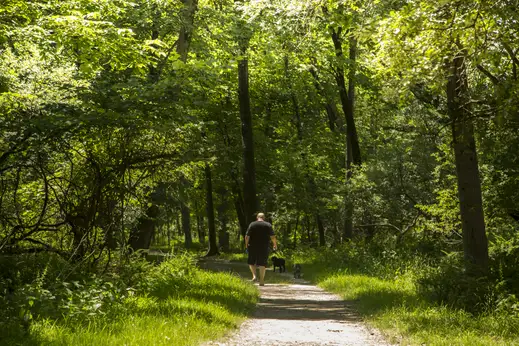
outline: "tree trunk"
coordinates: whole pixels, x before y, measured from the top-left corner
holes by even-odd
[[[190,217],[190,210],[185,203],[181,202],[181,207],[182,227],[183,231],[185,240],[185,248],[187,249],[191,248],[192,242],[191,226]]]
[[[205,242],[205,237],[203,233],[203,228],[201,224],[201,216],[197,215],[197,231],[199,243],[202,244]]]
[[[198,0],[180,0],[183,2],[184,6],[182,18],[182,26],[180,30],[179,37],[177,44],[177,52],[179,55],[181,61],[186,62],[192,35],[193,29],[194,18],[197,8]]]
[[[289,242],[289,236],[291,232],[291,224],[289,223],[285,225],[284,226],[282,236],[282,241],[285,245],[286,244]]]
[[[248,227],[247,221],[245,215],[244,208],[244,204],[241,192],[240,191],[237,180],[236,181],[233,185],[234,205],[239,223],[241,236],[244,237]]]
[[[485,274],[488,270],[488,243],[485,230],[485,224],[482,203],[482,197],[473,123],[467,110],[467,98],[468,84],[463,54],[453,59],[447,86],[448,111],[452,124],[453,143],[455,158],[463,236],[464,254],[467,270],[472,273]]]
[[[179,34],[176,50],[179,55],[181,61],[186,63],[193,30],[194,18],[197,8],[198,0],[181,0],[184,6],[182,13],[182,23]],[[182,225],[185,241],[185,246],[188,250],[192,244],[192,239],[190,219],[190,210],[184,202],[181,202]],[[181,181],[182,189],[186,189],[188,185],[187,181],[184,177]]]
[[[178,236],[181,236],[183,234],[183,230],[180,223],[179,215],[176,212],[175,217],[176,231]]]
[[[319,214],[318,213],[316,217],[317,221],[319,236],[319,246],[325,246],[325,232],[323,223]]]
[[[219,200],[221,201],[217,208],[218,221],[220,225],[218,235],[218,243],[219,249],[223,252],[229,252],[230,246],[230,238],[227,226],[228,221],[227,216],[227,211],[229,206],[228,199],[228,194],[227,189],[223,188],[218,191],[218,193],[220,196]]]
[[[294,227],[293,244],[293,249],[295,250],[297,246],[297,232],[299,221],[299,214],[296,219],[295,227]]]
[[[215,220],[213,200],[212,191],[212,187],[211,168],[207,162],[205,165],[206,191],[206,205],[208,224],[209,243],[209,247],[207,252],[205,256],[211,256],[219,254],[216,239],[216,235]]]
[[[337,69],[336,74],[336,80],[339,92],[342,107],[345,115],[347,136],[346,145],[346,162],[347,174],[346,181],[348,185],[352,175],[353,165],[361,165],[362,162],[359,142],[354,119],[355,83],[357,42],[353,36],[350,36],[349,43],[349,59],[350,63],[349,74],[348,90],[346,91],[345,79],[344,74],[344,70],[340,65]],[[353,205],[350,193],[345,198],[345,210],[344,239],[351,239],[353,235]],[[336,32],[333,28],[331,34],[335,49],[336,56],[341,59],[343,55],[341,33],[342,29],[340,27]]]
[[[342,107],[345,117],[348,142],[351,147],[352,159],[354,165],[361,165],[362,162],[359,142],[355,124],[354,115],[355,67],[357,44],[356,39],[351,36],[349,42],[350,46],[349,53],[350,66],[349,75],[349,81],[348,90],[346,90],[344,68],[338,65],[335,76]],[[336,56],[339,58],[343,58],[342,40],[340,37],[341,30],[336,31],[333,29],[331,34],[335,49]]]
[[[337,124],[340,128],[341,126],[339,117],[337,115],[337,109],[332,99],[325,91],[322,87],[319,78],[317,71],[313,66],[309,71],[312,75],[314,79],[314,85],[317,91],[321,97],[325,100],[324,105],[327,115],[328,120],[328,124],[330,131],[335,132]]]
[[[168,221],[166,229],[167,235],[167,240],[168,248],[171,249],[171,221],[168,216]]]
[[[308,245],[311,245],[312,241],[311,236],[311,224],[310,219],[307,214],[305,217],[307,232],[307,239]]]
[[[116,225],[119,221],[116,217],[114,211],[117,205],[115,198],[111,198],[107,196],[104,201],[104,206],[100,209],[98,219],[98,224],[104,231],[105,243],[108,249],[113,250],[117,249]]]
[[[352,176],[352,157],[351,146],[349,143],[349,138],[347,138],[346,153],[346,176],[347,192],[345,196],[344,205],[345,209],[345,215],[343,233],[343,240],[351,240],[353,236],[353,208],[354,208],[351,197],[350,185],[350,181]]]
[[[254,215],[258,210],[258,206],[256,189],[255,166],[252,119],[250,104],[248,73],[248,60],[245,58],[240,60],[238,64],[239,88],[238,92],[241,123],[244,167],[243,173],[244,181],[244,204],[245,218],[248,225],[254,220]]]
[[[142,249],[149,249],[151,242],[155,229],[156,223],[155,219],[159,214],[159,208],[154,204],[148,208],[146,212],[146,215],[139,218],[137,226],[131,231],[130,236],[129,243],[131,250],[136,251]]]

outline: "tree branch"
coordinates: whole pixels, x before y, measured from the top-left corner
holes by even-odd
[[[513,51],[511,47],[510,47],[508,43],[504,42],[502,42],[503,46],[507,52],[510,56],[515,65],[519,65],[519,60],[516,55]]]
[[[494,85],[499,85],[500,83],[499,79],[492,74],[480,64],[476,65],[477,69],[490,79]]]

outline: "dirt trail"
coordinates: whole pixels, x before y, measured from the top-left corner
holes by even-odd
[[[303,346],[332,345],[377,346],[388,345],[377,331],[370,329],[361,322],[361,318],[356,314],[351,302],[345,302],[339,297],[301,280],[293,284],[267,284],[262,287],[258,286],[261,294],[257,308],[252,317],[242,324],[238,332],[223,340],[210,342],[204,345],[235,346]],[[231,263],[226,263],[219,262],[205,265],[206,269],[231,271],[246,274],[241,264]],[[273,273],[267,271],[267,277]]]

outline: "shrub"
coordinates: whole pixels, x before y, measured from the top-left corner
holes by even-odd
[[[417,280],[419,293],[420,293],[434,302],[451,306],[456,308],[460,308],[470,312],[481,312],[489,309],[488,298],[492,293],[493,289],[492,281],[487,277],[475,277],[466,273],[464,265],[463,254],[455,252],[449,254],[443,258],[437,266],[429,266],[423,268]]]

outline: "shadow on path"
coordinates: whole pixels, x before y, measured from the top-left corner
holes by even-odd
[[[344,301],[338,296],[327,292],[307,282],[292,279],[289,273],[277,274],[267,272],[266,286],[258,286],[261,296],[253,316],[242,325],[237,333],[222,341],[213,341],[205,345],[236,346],[298,346],[337,345],[374,346],[387,345],[377,331],[368,329],[362,322],[355,310],[352,302]],[[247,279],[251,276],[245,263],[205,260],[201,267],[209,270],[233,272]],[[282,281],[283,280],[288,284],[275,284]]]

